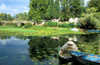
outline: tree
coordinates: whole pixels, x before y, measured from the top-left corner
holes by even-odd
[[[97,9],[97,13],[98,12],[100,11],[100,3],[99,5],[100,1],[100,0],[91,0],[88,2],[88,6],[89,8],[93,7]]]
[[[93,7],[89,8],[86,9],[86,13],[92,14],[90,13],[96,13],[97,9],[96,9]]]
[[[71,11],[73,15],[73,17],[80,17],[81,15],[84,3],[83,4],[84,0],[72,0],[70,3]]]
[[[28,20],[28,15],[25,11],[23,14],[23,20]]]
[[[78,24],[79,24],[81,28],[86,29],[100,29],[100,11],[99,13],[95,13],[89,14],[90,15],[83,17],[85,18],[80,18]]]
[[[25,11],[24,13],[21,13],[17,14],[14,16],[16,20],[28,20],[28,15]]]
[[[2,21],[7,20],[7,14],[5,13],[0,13],[0,20]]]
[[[10,14],[8,14],[7,17],[7,21],[13,20],[12,19],[12,18]]]
[[[66,21],[67,19],[67,22],[69,18],[73,16],[71,16],[70,5],[70,1],[68,0],[62,0],[61,3],[61,21]]]
[[[29,13],[29,17],[28,15],[29,19],[30,19],[38,22],[41,18],[42,20],[45,15],[42,14],[45,14],[48,7],[48,0],[30,0],[30,4],[29,5],[30,8]]]
[[[3,13],[0,13],[0,21],[4,20],[2,18]]]
[[[32,20],[32,16],[35,14],[31,11],[33,11],[33,8],[31,8],[28,13],[28,20]]]
[[[7,15],[8,14],[4,13],[3,18],[3,20],[7,20]]]
[[[63,9],[61,11],[61,21],[63,21],[67,20],[66,17],[67,19],[66,15],[67,13],[66,12],[65,5],[62,5]]]
[[[60,7],[59,0],[55,0],[54,7],[54,18],[56,18],[56,19],[60,17]]]
[[[50,19],[49,20],[54,18],[54,0],[49,0],[48,5],[49,3],[47,10],[46,14],[45,12],[46,18],[46,19]]]

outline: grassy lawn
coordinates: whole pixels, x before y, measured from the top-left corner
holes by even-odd
[[[73,31],[70,31],[71,28],[63,28],[51,27],[37,26],[33,26],[30,28],[26,28],[22,27],[20,28],[9,26],[0,26],[0,35],[18,35],[31,36],[49,36],[53,35],[66,34],[87,34],[84,32],[80,32],[82,31],[77,32]]]

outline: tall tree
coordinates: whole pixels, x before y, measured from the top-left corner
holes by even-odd
[[[84,3],[83,4],[84,0],[72,0],[70,4],[71,6],[71,11],[73,15],[73,17],[80,17],[81,15]]]
[[[54,7],[54,18],[56,18],[56,19],[60,17],[60,7],[59,0],[55,0]]]
[[[0,13],[0,21],[4,20],[2,18],[3,13]]]
[[[8,20],[12,20],[12,18],[10,14],[7,15],[7,20],[10,21]]]
[[[25,11],[24,13],[20,13],[15,15],[15,19],[18,20],[28,20],[28,15]]]
[[[97,13],[98,12],[100,11],[100,0],[91,0],[88,2],[88,6],[89,8],[93,7],[97,9]]]
[[[34,15],[33,11],[32,13],[33,9],[34,8],[30,8],[30,9],[28,13],[28,20],[32,20],[32,18]]]
[[[48,5],[49,3],[48,9],[47,7],[47,12],[45,14],[47,19],[53,19],[54,17],[54,0],[49,0]]]
[[[61,21],[67,21],[65,20],[69,21],[67,20],[71,17],[70,4],[70,0],[61,0]]]
[[[2,20],[7,20],[7,14],[5,13],[1,13],[2,17]]]
[[[29,8],[30,6],[29,15],[29,19],[37,21],[40,19],[41,19],[46,15],[42,15],[45,14],[48,7],[48,0],[30,0]]]
[[[0,13],[0,20],[7,20],[7,14],[5,13]]]

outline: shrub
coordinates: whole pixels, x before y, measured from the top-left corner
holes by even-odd
[[[57,27],[58,22],[57,24],[57,22],[53,22],[53,26],[56,27]]]
[[[86,11],[87,13],[92,14],[90,13],[94,13],[98,10],[96,8],[92,7],[91,8],[87,8]]]
[[[63,23],[62,22],[62,27],[66,27],[69,28],[69,24]]]
[[[47,22],[47,26],[53,27],[53,26],[57,27],[57,22],[53,22],[49,21]]]
[[[6,23],[6,26],[13,26],[18,27],[17,24],[18,23],[14,23],[10,22],[12,23]]]
[[[41,19],[37,21],[37,24],[39,24],[43,21]]]
[[[75,27],[80,28],[80,26],[78,22],[75,26]]]
[[[31,23],[27,23],[23,26],[26,28],[29,28],[33,25]]]
[[[90,14],[90,15],[83,18],[80,18],[78,24],[79,24],[81,28],[86,29],[95,29],[96,27],[96,29],[100,28],[100,24],[99,26],[100,22],[100,14],[99,16],[100,13],[93,13],[95,14]]]
[[[0,25],[3,25],[2,21],[1,23],[0,21]]]
[[[43,26],[47,27],[47,23],[45,22]]]
[[[58,27],[62,27],[62,23],[61,25],[59,22]]]
[[[72,27],[76,27],[75,26],[74,22],[70,23],[72,22],[69,22],[69,27],[74,28]]]

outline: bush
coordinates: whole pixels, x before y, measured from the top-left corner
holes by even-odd
[[[78,28],[80,28],[80,24],[79,26],[78,22],[75,26]]]
[[[64,27],[69,28],[69,24],[63,23],[62,22],[62,27]]]
[[[18,27],[17,24],[18,23],[14,23],[10,22],[12,23],[6,23],[6,26],[13,26]]]
[[[38,24],[42,23],[42,20],[41,19],[37,21],[37,25]]]
[[[53,27],[57,27],[57,22],[53,22],[49,21],[47,22],[47,26]]]
[[[91,14],[88,16],[83,17],[85,18],[80,18],[78,24],[79,24],[81,28],[86,29],[99,29],[100,27],[99,23],[100,25],[100,13],[93,13],[95,14]]]
[[[2,21],[1,23],[0,21],[0,25],[3,25]]]
[[[23,26],[26,28],[29,28],[33,25],[31,23],[27,23]]]
[[[57,24],[57,22],[53,22],[53,26],[56,27],[57,27],[58,22]]]
[[[62,23],[61,25],[59,22],[58,27],[62,27]]]
[[[69,24],[70,29],[71,28],[75,27],[74,22],[70,23]]]
[[[92,14],[90,13],[94,13],[98,10],[96,8],[92,7],[91,8],[87,8],[86,11],[87,13]]]
[[[47,27],[47,23],[45,22],[43,26]]]

